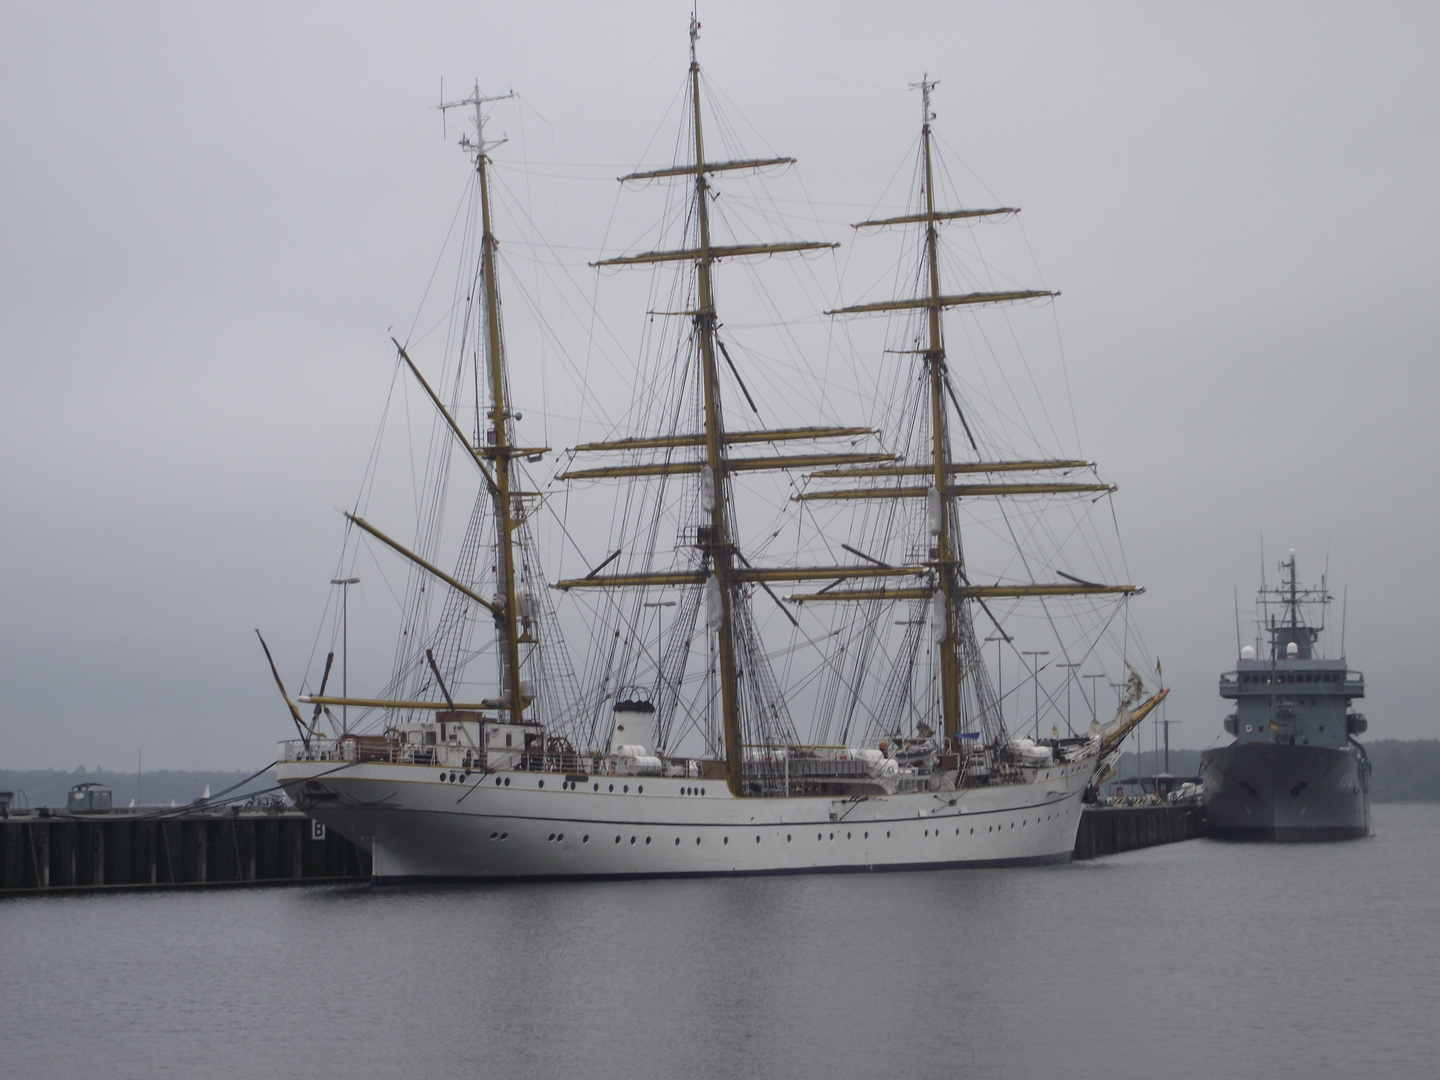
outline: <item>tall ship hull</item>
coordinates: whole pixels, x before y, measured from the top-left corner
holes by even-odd
[[[1220,677],[1220,696],[1236,703],[1234,713],[1225,720],[1226,731],[1236,737],[1231,745],[1201,753],[1201,768],[1210,836],[1222,839],[1281,841],[1321,841],[1361,838],[1372,834],[1368,797],[1369,763],[1364,748],[1354,737],[1368,729],[1365,717],[1350,710],[1350,702],[1364,695],[1364,675],[1348,669],[1344,657],[1326,658],[1318,652],[1324,610],[1330,599],[1323,580],[1319,588],[1299,587],[1294,552],[1280,567],[1288,575],[1282,586],[1260,589],[1261,626],[1270,639],[1268,657],[1259,657],[1259,645],[1242,647],[1237,669]]]
[[[1368,797],[1368,763],[1359,748],[1276,745],[1234,745],[1201,753],[1201,772],[1205,788],[1209,835],[1221,839],[1287,841],[1317,841],[1362,838],[1372,834]]]
[[[385,763],[361,763],[337,776],[333,762],[292,762],[279,767],[280,780],[307,814],[370,849],[377,883],[474,880],[742,875],[1039,865],[1070,860],[1092,762],[1035,771],[1026,783],[990,788],[853,797],[735,798],[721,780],[525,772],[469,773]]]

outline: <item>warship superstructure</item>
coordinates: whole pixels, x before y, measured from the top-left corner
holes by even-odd
[[[1370,767],[1364,747],[1354,738],[1368,728],[1365,716],[1352,710],[1351,703],[1365,694],[1364,674],[1348,669],[1345,657],[1327,658],[1317,653],[1324,613],[1331,600],[1323,580],[1319,588],[1299,587],[1294,552],[1280,565],[1286,576],[1280,585],[1259,591],[1262,628],[1269,640],[1268,655],[1260,656],[1255,646],[1243,646],[1236,669],[1220,676],[1219,695],[1235,702],[1235,711],[1225,719],[1225,730],[1236,737],[1231,745],[1201,753],[1201,765],[1210,835],[1218,838],[1287,841],[1331,840],[1364,837],[1372,834],[1368,792]]]

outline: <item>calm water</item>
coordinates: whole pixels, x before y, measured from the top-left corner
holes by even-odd
[[[1240,846],[1198,841],[1072,866],[1043,869],[698,881],[389,890],[319,888],[26,899],[0,902],[0,977],[6,990],[0,1068],[4,1077],[385,1076],[629,1077],[1038,1077],[1417,1077],[1440,1069],[1440,805],[1376,807],[1376,839],[1325,846]]]

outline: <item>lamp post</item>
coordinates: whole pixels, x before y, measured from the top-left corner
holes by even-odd
[[[1039,657],[1049,655],[1048,649],[1044,651],[1023,651],[1022,655],[1036,658],[1032,662],[1032,677],[1034,681],[1034,736],[1038,742],[1038,681]]]
[[[358,576],[341,579],[331,579],[331,584],[342,586],[342,698],[348,699],[348,589],[350,585],[360,583]],[[348,704],[342,702],[342,736],[348,733]]]
[[[987,636],[984,640],[987,644],[992,641],[997,643],[997,670],[996,674],[997,684],[997,706],[1000,711],[1000,723],[1002,728],[1004,727],[1003,716],[1003,669],[1002,662],[1003,656],[1001,643],[1011,641],[1010,637],[1003,634]]]
[[[675,601],[642,602],[642,607],[656,609],[657,619],[657,668],[656,691],[657,705],[662,688],[663,673],[662,669],[663,655],[662,630],[662,609],[677,606]]]
[[[1091,680],[1092,684],[1092,688],[1090,696],[1090,702],[1092,710],[1092,724],[1097,721],[1096,705],[1098,700],[1098,691],[1095,685],[1095,680],[1106,678],[1105,673],[1092,673],[1081,677]]]
[[[1056,665],[1070,670],[1067,672],[1066,691],[1067,689],[1066,712],[1067,728],[1072,736],[1074,735],[1073,725],[1070,720],[1071,710],[1071,683],[1074,677],[1074,669],[1082,665],[1078,662],[1063,662]]]

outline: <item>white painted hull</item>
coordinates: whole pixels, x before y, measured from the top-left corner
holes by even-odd
[[[1081,797],[1094,765],[1090,760],[1036,771],[1032,783],[847,799],[835,797],[734,797],[723,782],[684,778],[593,775],[572,784],[563,774],[523,772],[472,773],[466,780],[449,781],[456,771],[393,763],[337,764],[333,762],[284,762],[276,767],[280,781],[305,812],[371,851],[377,882],[535,878],[728,875],[916,869],[1054,863],[1071,858],[1081,813]]]

